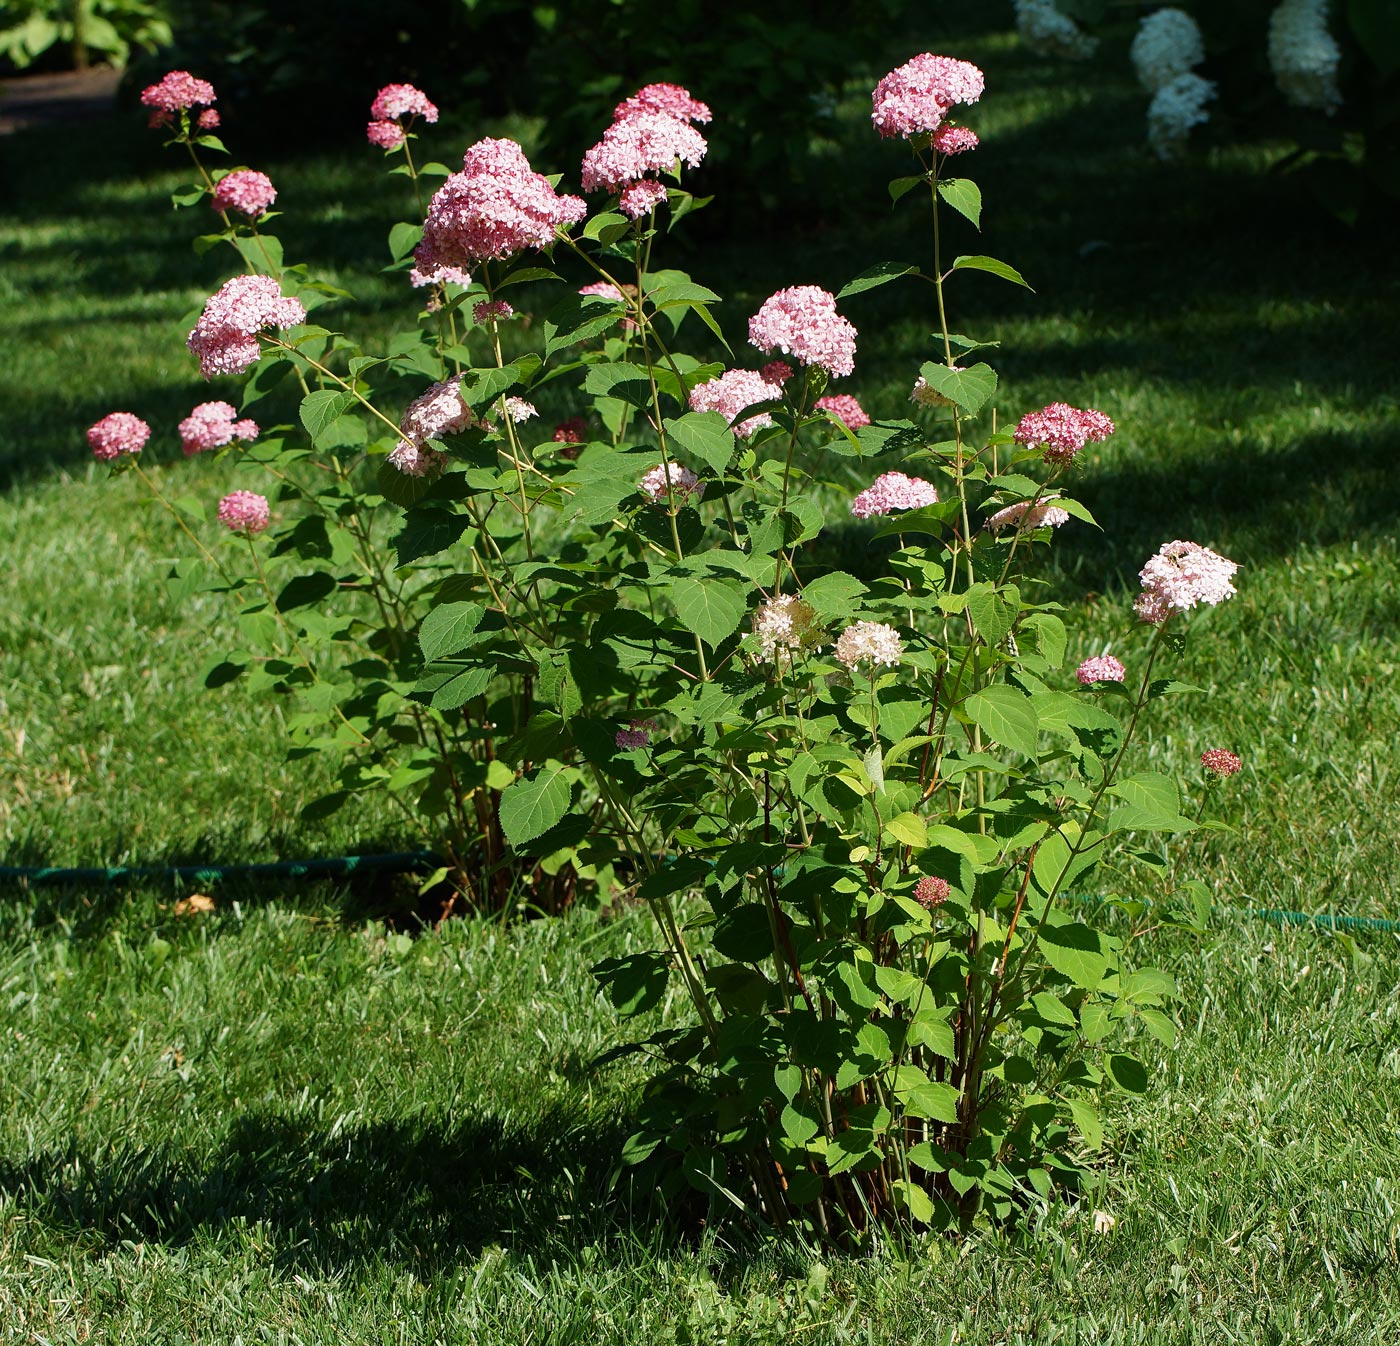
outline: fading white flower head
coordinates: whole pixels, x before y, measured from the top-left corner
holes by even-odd
[[[772,662],[780,669],[787,668],[795,652],[821,648],[823,633],[812,607],[796,595],[780,595],[765,603],[755,614],[752,623],[752,636],[757,642],[761,659]]]
[[[994,513],[986,521],[986,527],[993,532],[999,532],[1002,528],[1014,524],[1018,532],[1027,532],[1043,526],[1058,527],[1069,521],[1071,516],[1064,508],[1052,502],[1059,497],[1051,496],[1033,506],[1030,502],[1017,502]]]
[[[1201,32],[1194,19],[1184,11],[1176,8],[1164,8],[1144,17],[1130,47],[1130,57],[1140,83],[1148,92],[1156,92],[1202,62],[1205,55]]]
[[[1192,73],[1185,73],[1156,91],[1148,110],[1147,141],[1159,158],[1166,160],[1174,157],[1182,151],[1192,128],[1210,120],[1204,106],[1215,97],[1216,84]]]
[[[638,483],[638,490],[652,502],[666,504],[670,495],[673,491],[678,505],[686,504],[692,496],[698,499],[703,495],[704,486],[690,469],[672,462],[669,466],[661,463],[648,471]]]
[[[534,405],[526,400],[517,396],[511,396],[504,399],[504,406],[506,413],[512,421],[518,424],[534,417],[538,414]]]
[[[1291,105],[1333,115],[1342,102],[1337,80],[1341,56],[1340,47],[1327,29],[1327,0],[1284,0],[1270,16],[1268,36],[1268,58],[1279,91]]]
[[[1081,60],[1092,56],[1098,46],[1098,39],[1084,33],[1073,19],[1059,10],[1052,0],[1013,0],[1018,34],[1027,47],[1038,55]]]
[[[838,638],[835,647],[836,658],[848,669],[854,671],[861,663],[869,662],[872,671],[881,666],[897,666],[904,650],[896,629],[882,623],[860,621],[846,628]]]

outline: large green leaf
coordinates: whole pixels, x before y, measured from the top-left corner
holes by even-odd
[[[457,653],[473,642],[471,638],[478,629],[485,610],[475,602],[450,602],[437,605],[423,621],[419,634],[419,646],[425,661],[431,661]]]
[[[978,582],[966,591],[966,605],[978,634],[989,647],[995,648],[1001,644],[1014,625],[1020,609],[1020,594],[1015,585],[1007,585],[1001,588],[989,582]]]
[[[737,629],[745,613],[748,587],[743,582],[718,579],[682,578],[667,587],[681,624],[711,647],[718,645]]]
[[[1014,268],[992,257],[979,255],[957,256],[950,270],[956,271],[969,269],[983,271],[1027,288],[1031,288],[1020,273]]]
[[[453,545],[465,531],[469,522],[467,516],[435,508],[414,509],[406,513],[404,527],[393,540],[398,566],[404,566],[413,561],[437,554]]]
[[[664,422],[666,429],[674,441],[709,465],[716,473],[722,475],[734,452],[735,438],[723,413],[711,412],[690,412],[678,418],[668,419]]]
[[[499,820],[508,841],[514,846],[520,846],[543,834],[563,818],[569,807],[572,791],[568,768],[556,761],[548,761],[531,776],[518,779],[502,793],[499,808]]]
[[[551,310],[544,324],[546,358],[552,355],[559,349],[582,342],[603,332],[615,324],[624,316],[626,310],[623,301],[597,296],[569,295],[557,303]]]
[[[356,401],[353,395],[343,391],[324,389],[311,392],[303,399],[299,414],[303,425],[314,441]]]
[[[836,297],[842,299],[885,284],[902,276],[918,272],[918,266],[896,262],[883,262],[862,272],[839,291]],[[914,178],[912,182],[923,181]]]
[[[625,1017],[639,1014],[659,1004],[665,993],[670,973],[670,960],[666,955],[658,953],[639,953],[601,960],[590,969],[618,1013]]]
[[[1040,932],[1039,948],[1042,955],[1050,965],[1076,985],[1086,990],[1095,990],[1101,982],[1109,963],[1111,950],[1100,933],[1082,923],[1072,922],[1056,926],[1046,925]]]
[[[963,712],[993,741],[1031,758],[1037,757],[1039,724],[1034,707],[1028,696],[1005,684],[998,684],[973,694],[962,705]]]
[[[976,227],[980,229],[980,214],[982,203],[981,193],[976,183],[967,179],[949,179],[938,182],[938,193],[947,204],[965,217]]]
[[[945,365],[929,362],[921,366],[920,373],[930,387],[970,414],[975,414],[992,396],[997,386],[997,374],[988,364],[980,363],[964,368],[951,368]]]

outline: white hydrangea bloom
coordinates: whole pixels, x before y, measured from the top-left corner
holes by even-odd
[[[1204,45],[1200,29],[1190,15],[1178,8],[1165,8],[1156,11],[1143,19],[1130,47],[1130,57],[1140,83],[1147,90],[1154,93],[1191,70],[1205,58]]]
[[[1148,109],[1148,142],[1161,160],[1170,159],[1182,150],[1192,128],[1209,120],[1204,105],[1215,97],[1215,84],[1193,73],[1186,73],[1179,76],[1156,92]]]
[[[1039,55],[1079,60],[1091,57],[1097,48],[1098,39],[1084,33],[1072,18],[1060,11],[1051,0],[1013,0],[1018,35],[1028,48]]]
[[[1294,106],[1320,111],[1330,117],[1342,105],[1337,79],[1342,52],[1327,28],[1327,0],[1283,0],[1270,17],[1268,37],[1268,58],[1278,88],[1288,102]]]

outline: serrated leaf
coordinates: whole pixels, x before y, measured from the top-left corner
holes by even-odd
[[[625,1018],[644,1012],[659,1004],[665,993],[670,974],[670,959],[660,953],[638,953],[603,960],[589,969],[616,1009]]]
[[[589,339],[613,327],[625,314],[627,306],[621,301],[598,296],[569,295],[560,300],[551,310],[544,324],[546,359],[560,349]]]
[[[303,426],[314,441],[335,421],[353,405],[356,400],[352,394],[340,390],[324,389],[313,391],[304,398],[301,404],[299,414]]]
[[[1103,1143],[1103,1129],[1098,1113],[1092,1106],[1078,1099],[1067,1100],[1067,1104],[1076,1127],[1090,1149],[1098,1151]]]
[[[975,182],[967,179],[947,179],[939,182],[937,189],[940,196],[948,205],[961,214],[980,230],[980,216],[982,201],[980,190]]]
[[[1141,1094],[1146,1092],[1148,1085],[1148,1076],[1145,1067],[1134,1058],[1122,1053],[1109,1053],[1105,1059],[1105,1065],[1108,1075],[1118,1088],[1130,1093]]]
[[[903,1101],[906,1113],[910,1116],[952,1124],[957,1124],[959,1095],[957,1090],[948,1084],[930,1081],[926,1084],[917,1085],[906,1094]]]
[[[1040,933],[1038,950],[1051,967],[1082,989],[1094,991],[1101,983],[1109,962],[1111,952],[1098,932],[1081,923],[1073,922],[1056,926],[1046,925]]]
[[[927,846],[927,829],[924,820],[913,812],[904,812],[891,819],[885,826],[885,831],[903,845],[922,850]]]
[[[424,620],[419,632],[419,645],[424,661],[429,662],[459,652],[471,643],[484,615],[484,609],[478,604],[471,602],[450,602],[440,604],[433,609]]]
[[[1015,585],[1008,585],[1000,589],[988,582],[979,582],[966,590],[966,607],[978,634],[989,647],[998,648],[1014,625],[1020,610],[1020,594]]]
[[[891,180],[888,185],[888,190],[893,204],[914,188],[929,181],[925,175],[912,175]]]
[[[498,819],[510,845],[518,847],[542,835],[562,819],[569,808],[572,792],[568,769],[557,761],[549,761],[532,775],[515,781],[501,794]]]
[[[921,366],[920,373],[930,387],[970,414],[976,414],[995,392],[998,380],[995,371],[983,362],[966,368],[951,368],[945,365],[929,362]]]
[[[802,1146],[815,1137],[822,1130],[819,1121],[806,1109],[800,1110],[791,1104],[783,1108],[780,1119],[784,1134],[794,1144]]]
[[[668,419],[664,422],[666,429],[676,443],[695,455],[712,468],[717,474],[722,475],[734,452],[735,438],[724,415],[715,411],[703,412],[691,412],[678,418]]]
[[[469,517],[438,509],[412,509],[406,513],[404,527],[393,541],[398,567],[440,553],[458,541],[468,526]]]
[[[667,590],[675,607],[677,617],[683,626],[713,648],[736,631],[746,611],[747,586],[739,582],[716,579],[683,578],[669,585]]]
[[[1033,291],[1020,273],[1014,268],[992,257],[979,255],[959,256],[954,260],[951,270],[976,270],[989,273]]]
[[[423,235],[423,225],[401,222],[393,225],[388,235],[388,244],[392,258],[396,261],[403,259],[418,245]]]
[[[999,684],[973,694],[963,703],[962,710],[993,741],[1033,759],[1037,757],[1039,725],[1034,707],[1028,697],[1008,685]]]
[[[836,296],[838,300],[878,287],[905,275],[918,272],[919,268],[914,265],[896,262],[883,262],[864,271],[845,285]],[[923,180],[914,178],[915,182]]]

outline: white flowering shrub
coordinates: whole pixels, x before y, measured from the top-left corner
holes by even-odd
[[[1173,1040],[1171,977],[1135,962],[1128,926],[1112,934],[1070,900],[1129,836],[1194,830],[1177,781],[1134,762],[1133,738],[1155,700],[1185,689],[1158,667],[1179,647],[1189,612],[1232,596],[1236,565],[1195,542],[1170,541],[1143,567],[1137,615],[1156,629],[1150,653],[1131,669],[1106,651],[1067,672],[1065,619],[1028,572],[1062,527],[1094,527],[1072,484],[1115,425],[1102,411],[1054,403],[994,432],[992,342],[954,334],[947,306],[971,279],[1026,284],[1014,268],[988,255],[946,255],[948,211],[980,227],[981,192],[953,167],[978,141],[951,113],[982,97],[983,72],[965,62],[924,53],[879,81],[872,125],[914,152],[916,170],[889,186],[932,212],[926,265],[874,265],[835,294],[795,276],[748,317],[745,345],[726,343],[718,292],[661,262],[667,234],[697,203],[676,183],[703,156],[710,109],[676,86],[648,86],[623,103],[582,166],[594,207],[537,173],[512,141],[472,144],[458,173],[414,163],[414,129],[438,114],[419,90],[391,85],[376,100],[367,134],[414,187],[442,178],[418,223],[395,225],[389,247],[422,299],[416,321],[373,354],[352,340],[345,295],[287,264],[268,229],[271,182],[206,175],[180,199],[218,213],[204,247],[231,247],[244,266],[209,299],[187,342],[211,379],[252,372],[230,402],[204,403],[180,429],[188,454],[231,453],[258,487],[227,494],[212,521],[197,497],[175,505],[195,552],[174,581],[228,596],[230,653],[210,678],[295,697],[290,750],[340,759],[341,791],[383,790],[428,827],[466,904],[490,908],[500,875],[609,881],[654,914],[655,948],[598,964],[599,985],[623,1016],[670,1004],[669,1023],[634,1046],[654,1063],[623,1158],[655,1168],[660,1190],[852,1247],[879,1225],[948,1226],[985,1210],[1000,1220],[1093,1182],[1106,1098],[1152,1087],[1124,1031]],[[829,387],[857,370],[862,295],[907,276],[937,336],[912,358],[909,415],[871,416],[856,396]],[[146,98],[182,149],[213,152],[210,86],[176,71]],[[113,412],[89,433],[98,457],[144,476],[155,491],[201,464],[145,469],[149,427],[131,412]],[[885,574],[865,580],[821,565],[814,543],[840,525],[895,546]],[[515,302],[553,287],[539,352],[505,358]],[[298,423],[262,428],[248,417],[278,387],[298,397]],[[1196,884],[1183,912],[1156,908],[1153,919],[1199,923],[1209,898]],[[822,475],[833,464],[856,465],[869,483],[856,493]],[[534,409],[561,395],[574,413],[550,432]],[[1240,767],[1219,748],[1202,760],[1212,780]],[[271,582],[278,558],[302,572]]]

